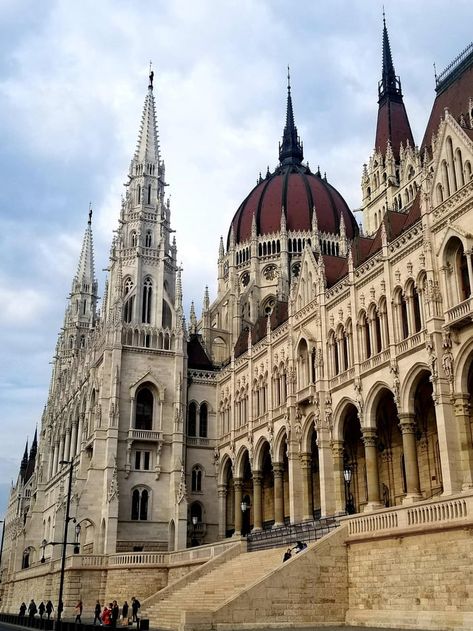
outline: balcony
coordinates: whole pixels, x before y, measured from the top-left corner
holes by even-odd
[[[305,402],[309,403],[314,396],[316,391],[315,390],[315,384],[311,383],[298,389],[296,396],[297,398],[297,403],[301,403]]]
[[[128,439],[131,440],[147,441],[152,442],[157,442],[162,440],[162,432],[152,430],[148,430],[140,429],[130,428],[128,432]]]
[[[473,297],[471,297],[446,311],[445,318],[447,325],[454,328],[461,328],[470,323],[473,319]]]

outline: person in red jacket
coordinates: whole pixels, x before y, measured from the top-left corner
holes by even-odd
[[[102,624],[106,626],[110,626],[111,622],[111,605],[109,606],[105,605],[102,614]]]

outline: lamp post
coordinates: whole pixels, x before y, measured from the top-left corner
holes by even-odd
[[[193,515],[191,519],[192,521],[192,532],[191,543],[191,547],[198,545],[197,540],[195,535],[196,533],[196,526],[198,522],[198,517],[197,515]]]
[[[346,465],[344,469],[343,473],[345,484],[345,491],[346,501],[345,510],[346,514],[352,514],[356,511],[353,503],[353,497],[350,490],[350,485],[352,477],[352,470],[349,465]]]
[[[69,465],[68,480],[68,487],[66,503],[66,510],[64,524],[64,533],[62,542],[48,542],[44,539],[41,545],[43,552],[41,562],[45,562],[44,552],[47,545],[62,545],[62,550],[59,591],[57,611],[57,622],[60,623],[62,617],[63,605],[64,576],[65,572],[66,549],[67,545],[74,545],[74,554],[78,554],[80,550],[80,545],[79,540],[81,529],[80,523],[75,526],[75,542],[67,542],[68,530],[68,526],[70,521],[76,522],[75,518],[70,517],[70,504],[72,487],[73,461],[67,461],[63,460],[58,464]]]
[[[245,518],[245,514],[249,506],[248,502],[244,499],[243,499],[240,506],[241,506],[241,510],[243,515],[242,522],[242,534],[243,536],[248,533],[246,531]]]

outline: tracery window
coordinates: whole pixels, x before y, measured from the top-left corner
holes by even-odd
[[[150,230],[149,229],[146,233],[145,238],[145,247],[151,247],[152,243],[152,235]]]
[[[135,429],[149,430],[152,430],[153,424],[153,410],[154,398],[152,393],[149,388],[144,387],[139,390],[136,399]]]
[[[190,402],[188,409],[188,436],[195,437],[197,433],[197,406],[195,402]]]
[[[132,493],[132,499],[131,520],[144,521],[148,520],[149,495],[149,491],[145,488],[135,488]]]
[[[200,405],[199,416],[199,436],[203,438],[207,438],[208,426],[208,410],[207,405],[205,402]]]
[[[191,477],[191,488],[192,492],[202,492],[202,483],[203,473],[202,469],[199,465],[195,465],[192,470]]]
[[[151,324],[151,314],[152,292],[152,281],[150,278],[146,278],[144,282],[143,289],[142,312],[142,322],[147,324]]]

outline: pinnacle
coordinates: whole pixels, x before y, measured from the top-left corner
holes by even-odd
[[[145,99],[136,149],[132,163],[132,166],[142,165],[146,169],[147,165],[159,166],[160,160],[160,152],[159,141],[156,118],[156,111],[153,87],[153,82],[154,74],[152,70],[150,73],[150,81]]]
[[[92,210],[89,206],[89,218],[83,239],[82,248],[77,271],[74,281],[83,284],[88,284],[91,290],[95,280],[94,258],[93,247],[93,239],[91,222],[92,218]]]

